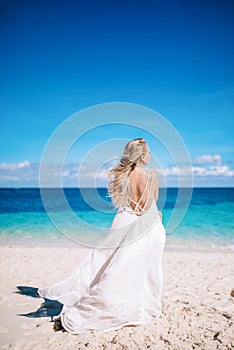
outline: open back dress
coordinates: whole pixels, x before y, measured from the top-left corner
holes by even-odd
[[[67,332],[74,334],[96,331],[101,333],[121,328],[128,325],[143,325],[151,321],[152,317],[159,317],[161,313],[161,297],[163,282],[162,261],[162,255],[165,243],[165,229],[160,219],[154,196],[155,188],[153,171],[147,168],[147,177],[144,192],[137,202],[128,197],[128,205],[118,210],[115,216],[111,227],[107,234],[95,248],[89,251],[85,259],[69,277],[47,288],[40,288],[38,292],[40,296],[48,299],[60,301],[63,305],[60,316],[62,325]],[[144,205],[140,204],[145,193],[147,193]]]

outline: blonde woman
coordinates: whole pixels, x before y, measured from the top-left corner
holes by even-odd
[[[113,221],[111,228],[98,247],[89,252],[85,260],[68,278],[50,287],[39,290],[39,295],[45,298],[59,301],[64,305],[60,316],[55,322],[55,330],[64,329],[69,332],[75,334],[93,331],[104,332],[116,330],[125,326],[132,326],[143,325],[151,321],[153,317],[159,317],[161,313],[161,297],[163,282],[163,276],[161,262],[165,241],[165,229],[161,221],[161,214],[158,210],[156,204],[158,197],[158,182],[156,170],[143,168],[150,162],[150,149],[144,139],[140,138],[131,141],[125,146],[124,151],[119,163],[110,170],[109,192],[114,205],[118,209]]]

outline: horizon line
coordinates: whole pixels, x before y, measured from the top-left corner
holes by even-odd
[[[29,186],[25,186],[27,187],[22,186],[12,187],[9,186],[5,187],[1,187],[0,185],[0,190],[5,189],[60,189],[58,188],[67,189],[108,189],[108,188],[104,186],[96,187],[73,187],[66,186],[64,187],[47,187]],[[160,187],[159,185],[159,190],[160,188],[163,189],[176,189],[181,188],[185,189],[202,188],[234,188],[234,186],[199,186],[187,187],[189,186],[184,187],[172,186],[164,187]]]

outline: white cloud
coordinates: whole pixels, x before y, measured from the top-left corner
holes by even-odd
[[[193,174],[196,176],[217,176],[215,177],[222,176],[229,177],[234,176],[234,169],[230,169],[227,165],[223,164],[223,161],[221,155],[217,154],[213,155],[209,154],[205,154],[203,155],[199,155],[195,157],[193,162],[196,166],[193,166]]]
[[[94,177],[97,179],[107,179],[108,177],[108,169],[102,168],[102,167],[98,169],[96,166],[88,164],[83,164],[80,166],[74,163],[66,163],[64,165],[62,173],[63,177],[68,178],[76,178],[79,176],[77,175],[88,178]]]
[[[195,157],[193,161],[193,165],[190,167],[173,166],[162,169],[160,169],[160,175],[167,177],[172,177],[176,178],[178,175],[186,177],[192,173],[195,179],[204,178],[208,179],[222,177],[229,178],[234,176],[234,169],[230,169],[227,165],[224,165],[222,159],[221,155],[217,154],[213,155],[209,154],[205,154],[203,155],[199,155]]]
[[[234,170],[230,169],[228,168],[230,167],[223,165],[219,165],[221,166],[212,166],[208,169],[201,167],[193,167],[193,173],[194,175],[203,176],[225,176],[229,177],[234,176]]]
[[[203,155],[199,155],[194,158],[193,163],[196,164],[206,164],[221,165],[222,163],[222,159],[221,155],[216,154],[214,155],[209,154],[205,154]]]
[[[15,176],[6,175],[2,177],[3,180],[12,182],[12,181],[16,182],[14,181],[19,181],[19,177]]]
[[[234,170],[228,168],[230,167],[226,166],[213,166],[208,169],[205,168],[200,166],[193,166],[190,168],[178,169],[175,167],[163,169],[162,168],[161,173],[165,176],[178,176],[179,174],[182,176],[188,176],[192,172],[194,176],[226,176],[231,177],[229,176],[234,176]]]
[[[5,170],[15,170],[19,169],[26,168],[30,167],[30,162],[26,160],[27,161],[15,163],[0,163],[0,169]]]
[[[222,184],[222,183],[233,185],[234,173],[234,169],[231,169],[228,165],[223,164],[222,157],[218,154],[213,155],[209,154],[205,154],[196,156],[191,167],[173,166],[165,168],[159,169],[159,175],[165,178],[168,186],[178,179],[178,175],[188,179],[192,171],[195,183],[200,181],[209,185]],[[79,183],[82,187],[97,186],[106,186],[108,181],[108,168],[107,164],[99,168],[98,166],[83,163],[82,165],[69,162],[71,163],[64,163],[62,171],[63,186],[78,186],[78,180],[79,178]],[[0,186],[33,186],[37,187],[39,184],[39,163],[31,163],[27,160],[19,163],[0,163]],[[54,181],[49,178],[52,172],[48,171],[48,185],[51,184],[53,186]],[[46,178],[44,183],[47,184]],[[57,173],[58,174],[57,168],[55,166]]]

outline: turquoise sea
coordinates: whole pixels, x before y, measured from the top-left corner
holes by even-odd
[[[79,220],[74,229],[73,236],[96,234],[97,228],[100,228],[98,235],[103,235],[102,228],[107,230],[110,225],[115,214],[105,188],[93,189],[89,188],[85,189],[69,188],[64,189],[64,195],[74,216],[71,217],[67,211],[67,207],[58,196],[56,189],[50,189],[47,204],[47,209],[59,224],[52,222],[45,209],[41,198],[40,189],[28,188],[1,188],[0,193],[0,244],[25,244],[36,245],[40,244],[63,245],[73,244],[73,242],[62,233],[58,227],[60,225],[64,227],[70,225],[76,216]],[[183,219],[175,229],[167,235],[167,247],[184,247],[197,248],[201,247],[234,249],[234,222],[233,218],[234,206],[234,188],[193,188],[192,197],[186,212],[183,202],[176,204],[178,189],[174,188],[164,188],[159,191],[158,207],[163,213],[163,223],[166,228],[174,207],[174,218],[185,212]],[[182,189],[185,204],[188,189]]]

